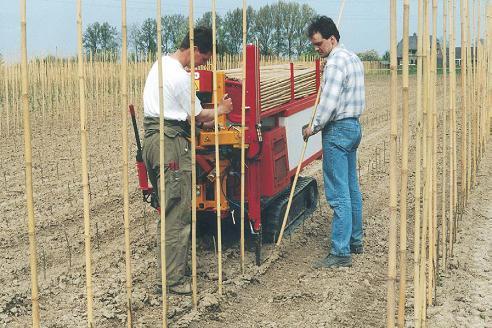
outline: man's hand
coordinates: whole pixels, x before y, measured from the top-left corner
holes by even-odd
[[[306,141],[310,138],[309,137],[313,135],[313,131],[309,124],[307,124],[302,127],[302,133],[304,141]]]
[[[229,98],[228,94],[225,94],[223,98],[220,102],[218,106],[218,114],[220,115],[225,114],[229,114],[233,109],[232,99],[230,98]]]

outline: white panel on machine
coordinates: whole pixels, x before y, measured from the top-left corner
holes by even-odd
[[[289,165],[289,170],[296,169],[300,159],[304,143],[301,132],[304,125],[309,123],[312,115],[313,107],[310,107],[295,114],[287,117],[281,117],[278,124],[285,127],[286,131]],[[321,132],[311,137],[310,137],[304,158],[304,162],[322,149],[321,136]]]

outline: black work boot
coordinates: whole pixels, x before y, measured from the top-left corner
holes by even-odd
[[[364,253],[363,246],[361,245],[350,245],[350,250],[352,254],[362,254]]]
[[[352,265],[352,260],[351,256],[337,256],[329,254],[326,258],[314,262],[313,267],[317,269],[320,268],[328,268],[347,267],[351,267]]]

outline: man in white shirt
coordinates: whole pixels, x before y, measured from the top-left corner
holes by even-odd
[[[195,59],[195,66],[205,65],[212,55],[212,33],[209,28],[199,27],[194,30],[195,46],[192,52],[190,48],[189,34],[184,38],[179,49],[171,55],[162,57],[165,131],[165,166],[166,256],[167,282],[170,292],[178,294],[191,294],[190,284],[185,277],[191,228],[191,157],[189,137],[191,128],[189,122],[191,111],[191,77],[187,69],[190,65],[192,54]],[[144,89],[144,125],[145,133],[143,151],[143,156],[148,172],[150,180],[155,190],[159,192],[159,168],[160,162],[159,121],[160,111],[159,104],[158,65],[155,61],[148,75]],[[213,127],[214,109],[203,109],[198,98],[195,98],[195,118],[199,128],[204,126]],[[157,229],[157,261],[158,265],[157,280],[157,292],[161,287],[160,220],[158,220]],[[218,114],[229,114],[232,110],[232,101],[226,95],[218,105]]]

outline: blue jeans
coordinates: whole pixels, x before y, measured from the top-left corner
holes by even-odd
[[[362,134],[358,118],[347,118],[337,121],[329,122],[324,128],[322,132],[323,160],[324,185],[326,198],[330,206],[334,211],[332,223],[332,231],[331,254],[338,256],[350,256],[350,246],[361,246],[363,237],[362,216],[362,201],[357,172],[357,149],[360,143]]]

